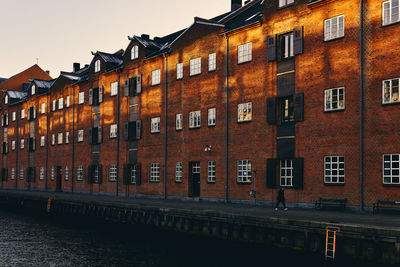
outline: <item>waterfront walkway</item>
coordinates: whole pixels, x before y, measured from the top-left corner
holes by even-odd
[[[213,216],[220,214],[226,217],[238,217],[268,218],[271,220],[299,221],[326,224],[339,224],[354,227],[382,229],[396,232],[400,231],[400,214],[374,214],[365,212],[321,210],[298,208],[290,208],[286,211],[280,209],[276,212],[271,206],[258,206],[243,204],[222,203],[202,201],[180,200],[170,200],[118,197],[113,196],[80,194],[45,192],[27,191],[5,190],[0,190],[0,196],[9,195],[31,198],[46,198],[50,197],[58,200],[120,206],[129,207],[133,207],[137,206],[143,208],[156,209],[160,209],[164,211],[188,211]]]

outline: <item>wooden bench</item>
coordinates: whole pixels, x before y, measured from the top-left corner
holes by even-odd
[[[322,207],[323,204],[327,204],[331,206],[333,205],[337,205],[344,210],[347,202],[347,199],[345,198],[320,198],[320,199],[315,201],[315,209],[319,208],[323,208]]]
[[[384,200],[377,200],[377,202],[373,204],[373,213],[379,212],[380,208],[380,206],[392,206],[390,207],[398,206],[400,205],[400,201]]]

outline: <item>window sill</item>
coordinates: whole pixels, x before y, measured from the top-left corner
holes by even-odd
[[[183,131],[183,129],[176,129],[177,132]]]
[[[249,123],[253,121],[251,120],[244,120],[242,121],[237,121],[238,125],[239,124]]]
[[[156,134],[160,134],[160,131],[156,132],[151,132],[151,134],[156,135]]]
[[[209,73],[216,72],[217,69],[211,69],[213,70],[208,70]]]
[[[324,109],[324,113],[328,113],[341,112],[345,111],[345,108],[341,108],[341,109],[325,110]]]
[[[212,124],[214,125],[208,125],[209,128],[213,128],[216,127],[216,124]]]
[[[200,127],[202,126],[197,126],[195,127],[189,127],[189,130],[194,130],[202,128]]]
[[[398,21],[383,25],[384,24],[382,24],[381,28],[384,28],[398,24],[400,24],[400,20]]]
[[[251,185],[252,184],[251,180],[250,182],[241,182],[237,181],[236,183],[239,185]]]
[[[249,61],[238,62],[237,65],[241,65],[252,62],[252,60],[247,60]]]
[[[400,187],[400,184],[388,184],[382,183],[382,186],[385,187]]]
[[[327,40],[322,41],[325,43],[327,43],[341,39],[344,39],[345,37],[346,36],[341,36],[339,37],[334,38]]]
[[[110,182],[116,182],[116,180],[109,180],[111,179],[107,180]]]
[[[327,186],[333,186],[331,187],[340,186],[345,186],[345,182],[341,183],[340,182],[334,183],[328,183],[324,182],[324,185]]]
[[[396,105],[400,104],[400,100],[399,102],[394,102],[386,103],[382,103],[382,106],[387,106]]]
[[[157,84],[152,84],[151,87],[154,87],[162,85],[161,84],[161,82]]]
[[[213,181],[207,181],[207,184],[215,184],[217,182]]]
[[[180,184],[182,184],[184,182],[175,180],[175,183]]]
[[[183,76],[182,78],[176,78],[176,80],[183,80]]]
[[[158,181],[149,181],[149,183],[160,183],[159,179]]]
[[[193,77],[201,75],[201,71],[200,73],[194,74],[190,74],[189,77]]]

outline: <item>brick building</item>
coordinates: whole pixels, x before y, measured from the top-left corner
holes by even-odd
[[[32,80],[27,92],[9,91],[3,98],[3,154],[2,187],[37,190],[52,190],[130,196],[176,198],[198,198],[217,201],[249,201],[254,199],[248,192],[255,189],[258,202],[275,202],[278,186],[286,187],[286,201],[292,205],[311,206],[319,197],[346,198],[352,208],[370,207],[379,199],[395,199],[399,197],[400,173],[400,151],[394,118],[399,115],[399,67],[395,60],[400,48],[396,47],[399,16],[398,0],[379,1],[365,0],[300,0],[248,1],[242,6],[242,1],[232,0],[232,11],[211,19],[195,18],[192,25],[167,36],[151,38],[147,35],[129,37],[127,48],[113,53],[95,52],[91,63],[82,68],[75,62],[73,72],[64,72],[54,81]],[[4,123],[15,111],[17,115],[12,121]]]

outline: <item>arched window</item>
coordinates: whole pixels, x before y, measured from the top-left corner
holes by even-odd
[[[35,85],[32,85],[31,90],[31,95],[35,95],[36,89]]]
[[[138,51],[139,53],[139,47],[136,45],[132,47],[131,52],[131,60],[136,59],[139,57]]]
[[[4,103],[7,104],[8,104],[9,100],[9,96],[6,94],[4,99]]]
[[[95,72],[99,72],[100,70],[100,65],[101,67],[100,63],[101,64],[100,60],[97,60],[95,63]]]

